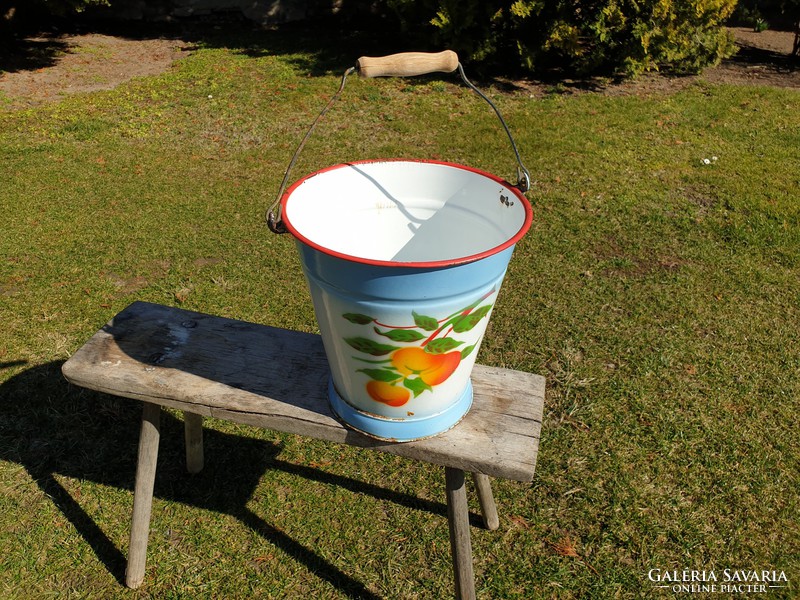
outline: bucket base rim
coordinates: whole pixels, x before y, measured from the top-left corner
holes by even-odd
[[[471,407],[473,399],[473,387],[470,379],[455,403],[443,411],[431,416],[414,419],[395,419],[367,413],[352,406],[337,393],[332,378],[329,378],[328,391],[329,403],[335,416],[348,427],[375,439],[391,442],[407,442],[429,438],[447,431],[456,426],[468,412]]]

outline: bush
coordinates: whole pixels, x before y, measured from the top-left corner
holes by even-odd
[[[540,74],[554,68],[564,73],[584,75],[595,74],[632,76],[650,70],[666,70],[682,73],[697,72],[734,52],[733,38],[721,27],[736,6],[736,0],[546,0],[464,0],[387,0],[389,7],[398,14],[407,31],[420,30],[432,35],[438,45],[453,48],[464,58],[484,63],[498,63],[510,60],[526,71]]]
[[[109,6],[109,0],[0,0],[0,41],[10,41],[13,34],[20,33],[45,27],[55,19],[69,17],[90,7],[97,6]]]
[[[71,14],[82,12],[90,7],[99,6],[110,6],[109,0],[32,0],[32,4],[38,4],[53,14],[60,16],[67,16]]]
[[[794,29],[800,20],[800,0],[739,0],[733,15],[734,20],[738,23],[755,27],[762,21],[772,27],[783,29]]]

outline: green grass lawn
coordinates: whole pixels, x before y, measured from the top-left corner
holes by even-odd
[[[138,409],[133,403],[70,387],[60,376],[60,364],[107,320],[134,300],[146,300],[290,329],[317,331],[292,239],[271,234],[263,222],[295,146],[358,53],[345,45],[332,55],[325,40],[266,32],[208,41],[162,76],[135,80],[112,91],[76,96],[33,109],[0,112],[0,598],[445,598],[453,593],[442,472],[402,459],[208,420],[206,470],[195,477],[184,473],[181,422],[174,414],[164,424],[145,585],[134,593],[120,583],[124,570],[138,435]],[[676,93],[636,96],[531,94],[484,84],[508,121],[533,178],[534,225],[516,250],[478,361],[547,375],[548,387],[538,469],[534,483],[494,482],[502,526],[495,533],[472,528],[476,581],[480,598],[628,598],[677,596],[647,579],[649,570],[777,570],[790,581],[768,597],[795,598],[800,588],[800,162],[800,97],[796,91],[699,83]],[[506,140],[488,106],[450,76],[411,79],[349,80],[343,98],[321,123],[294,170],[296,177],[339,161],[411,156],[459,162],[512,178],[515,166]]]

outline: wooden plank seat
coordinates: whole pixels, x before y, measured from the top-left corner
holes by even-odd
[[[469,414],[453,429],[428,439],[402,443],[383,442],[356,432],[338,421],[327,402],[328,367],[320,336],[260,325],[144,302],[135,302],[112,319],[62,366],[63,375],[74,385],[144,402],[126,580],[128,587],[138,587],[143,581],[159,439],[160,414],[162,405],[184,411],[187,468],[191,473],[203,469],[202,417],[209,417],[381,451],[444,466],[450,535],[457,598],[475,598],[465,481],[465,472],[472,472],[486,526],[495,530],[499,523],[488,477],[495,477],[527,482],[533,478],[538,450],[545,382],[542,376],[505,369],[476,365],[473,371],[474,401]]]

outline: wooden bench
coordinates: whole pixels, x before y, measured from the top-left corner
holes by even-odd
[[[63,365],[63,374],[73,384],[117,396],[141,400],[144,404],[138,455],[126,583],[136,589],[143,581],[158,448],[161,406],[171,407],[184,412],[187,469],[197,473],[203,468],[202,417],[211,417],[395,454],[412,459],[444,466],[450,537],[457,598],[475,598],[465,478],[465,472],[472,472],[486,526],[494,530],[500,525],[489,481],[489,476],[527,482],[533,478],[538,450],[545,382],[541,376],[505,369],[476,365],[473,372],[474,402],[469,414],[452,430],[428,439],[403,443],[380,442],[346,427],[333,416],[327,400],[328,365],[319,336],[197,313],[138,301],[113,318]]]

